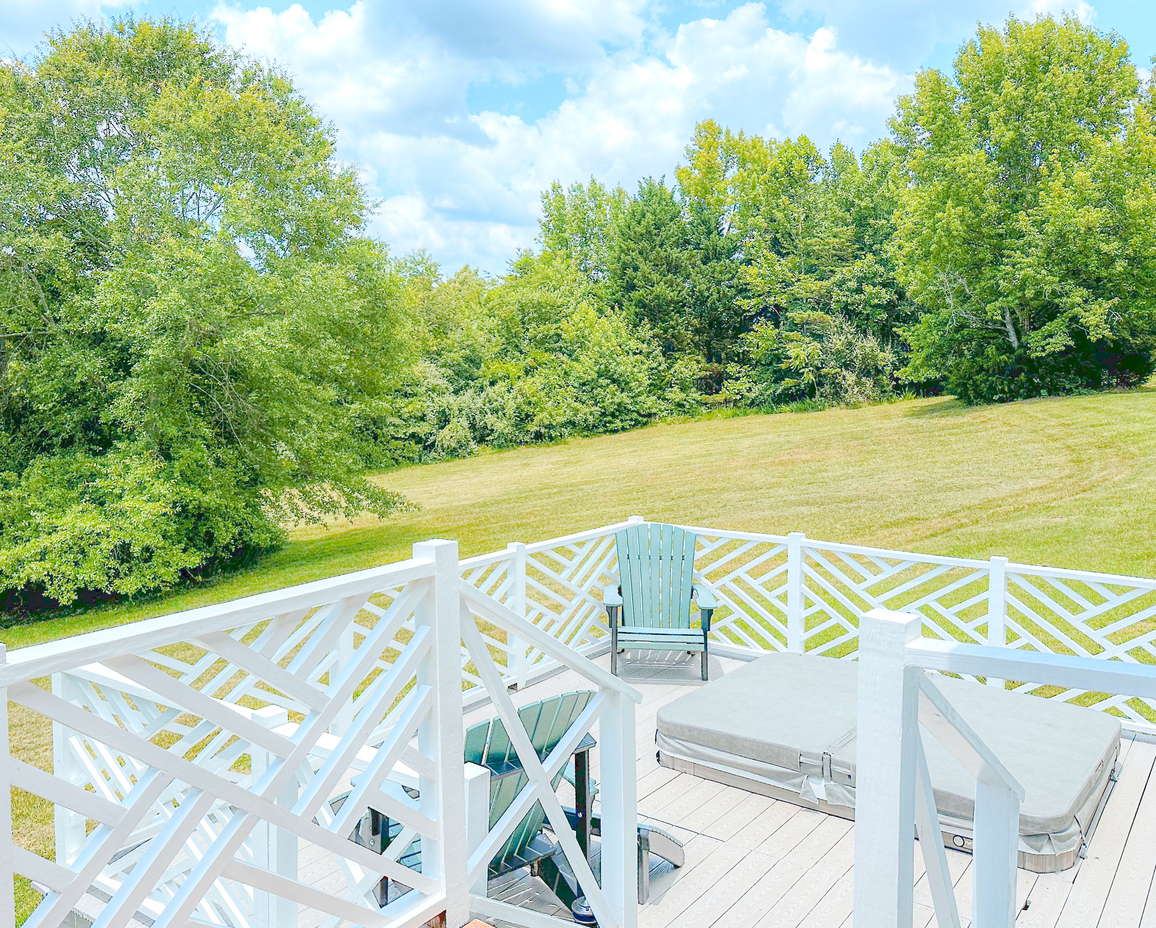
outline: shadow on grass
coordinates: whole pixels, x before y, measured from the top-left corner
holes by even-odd
[[[982,407],[968,406],[953,397],[946,397],[932,404],[911,406],[904,411],[903,415],[907,418],[944,418],[965,416]]]

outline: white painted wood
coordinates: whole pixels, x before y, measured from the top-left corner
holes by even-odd
[[[12,652],[6,665],[0,666],[0,686],[51,674],[126,653],[141,653],[179,641],[184,641],[227,629],[243,628],[296,609],[307,609],[364,592],[366,597],[376,591],[427,577],[432,573],[432,562],[408,560],[386,566],[183,612],[20,649]]]
[[[573,924],[572,920],[562,920],[526,907],[515,905],[497,899],[474,895],[470,899],[473,912],[481,918],[486,918],[526,928],[561,928],[568,924]]]
[[[921,737],[916,745],[916,788],[915,821],[927,879],[939,928],[959,928],[960,920],[944,845],[939,817]]]
[[[483,766],[470,763],[465,765],[466,807],[466,824],[467,852],[471,855],[479,848],[486,837],[489,824],[490,770]],[[484,868],[478,876],[468,882],[469,892],[474,895],[486,896],[487,879]]]
[[[477,847],[471,853],[468,865],[467,878],[471,884],[483,874],[487,864],[499,850],[538,799],[537,789],[526,787],[518,796]],[[567,765],[572,754],[584,735],[589,732],[601,714],[605,694],[597,694],[574,722],[569,730],[542,764],[548,780],[552,782],[554,777]]]
[[[792,532],[787,537],[787,650],[801,654],[805,648],[804,591],[804,545],[807,541],[803,532]]]
[[[315,908],[368,928],[385,928],[392,925],[392,919],[383,916],[377,909],[344,900],[297,881],[269,871],[234,860],[226,864],[224,875],[253,887],[258,894],[284,900],[292,906],[295,920],[298,903]]]
[[[57,802],[54,807],[54,825],[56,861],[67,864],[76,858],[86,838],[86,828],[85,817],[72,810],[68,804]],[[69,742],[74,733],[55,720],[52,724],[53,740],[53,776],[70,785],[74,784],[84,775],[72,752]],[[64,697],[67,683],[64,673],[56,673],[51,676],[52,693]]]
[[[1025,796],[1024,788],[933,683],[925,674],[919,673],[918,680],[920,704],[919,719],[921,724],[974,777],[1006,786],[1021,802]]]
[[[427,627],[433,632],[435,643],[431,653],[422,662],[417,674],[418,685],[431,686],[435,697],[435,709],[419,727],[418,748],[424,755],[437,759],[437,779],[421,778],[420,810],[439,824],[437,840],[423,842],[422,874],[436,878],[447,898],[446,921],[449,928],[457,928],[469,920],[469,888],[465,878],[468,856],[465,827],[464,731],[461,707],[461,644],[464,633],[478,634],[472,622],[463,630],[457,542],[438,540],[414,545],[414,559],[434,561],[433,584],[415,616],[416,628]]]
[[[601,845],[602,861],[602,889],[619,928],[635,928],[637,921],[638,882],[637,869],[637,814],[635,752],[634,704],[620,691],[606,691],[606,706],[601,719],[601,754],[600,758],[602,823]]]
[[[250,842],[254,866],[290,880],[296,880],[298,872],[298,841],[295,835],[262,820],[254,828]],[[295,928],[297,920],[297,907],[293,900],[255,888],[253,907],[253,928]],[[269,706],[254,712],[255,723],[270,731],[288,723],[288,714],[284,708]],[[252,778],[255,782],[273,765],[280,762],[280,757],[268,750],[254,747],[251,751]],[[298,798],[298,781],[294,778],[287,782],[275,801],[286,808],[293,808]]]
[[[1007,625],[1006,606],[1006,592],[1007,588],[1006,573],[1008,558],[994,555],[990,560],[988,584],[987,633],[987,643],[994,647],[1005,647],[1007,643],[1006,638]],[[988,678],[987,684],[1003,687],[1004,681],[994,678]]]
[[[619,692],[635,703],[641,703],[642,697],[637,690],[591,661],[574,661],[574,652],[502,604],[463,583],[461,589],[464,597],[479,615],[503,627],[539,648],[545,653],[570,667],[599,687]]]
[[[1150,665],[1105,660],[1084,656],[1044,653],[922,639],[909,649],[909,660],[927,669],[971,675],[993,674],[1005,679],[1024,680],[1039,684],[1051,684],[1084,691],[1103,691],[1156,699],[1156,676]]]
[[[857,706],[858,716],[855,881],[854,905],[857,922],[877,928],[912,928],[912,913],[916,745],[918,734],[918,670],[906,665],[907,646],[920,635],[920,619],[875,609],[862,617],[860,624],[860,657]]]
[[[337,667],[345,666],[353,659],[355,651],[355,619],[365,601],[365,597],[357,596],[342,600],[339,609],[339,615],[334,624],[338,627]],[[345,700],[330,726],[331,732],[338,735],[344,734],[353,725],[354,705],[353,700]]]
[[[972,924],[978,928],[1011,928],[1015,921],[1016,870],[1020,800],[1009,786],[987,770],[976,782],[974,825]]]
[[[462,621],[461,635],[482,679],[488,690],[524,771],[533,787],[557,839],[599,924],[607,928],[623,928],[618,921],[620,914],[610,907],[605,894],[600,888],[581,850],[552,786],[501,679],[500,675],[473,621]],[[608,796],[604,792],[602,802],[605,811]],[[468,608],[463,601],[462,610],[468,613]],[[464,814],[456,820],[464,822]],[[603,777],[607,776],[603,762]],[[613,783],[609,789],[616,789]]]
[[[512,564],[511,591],[507,601],[513,612],[522,617],[526,617],[526,583],[527,557],[526,544],[519,542],[513,542],[507,548],[513,555]],[[527,660],[527,644],[514,633],[508,633],[507,638],[508,661],[507,668],[517,688],[524,688],[529,685],[529,670]]]

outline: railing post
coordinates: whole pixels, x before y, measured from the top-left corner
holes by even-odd
[[[63,804],[54,804],[55,843],[55,860],[62,865],[69,865],[80,852],[86,837],[86,825],[85,816],[69,809]],[[69,743],[72,732],[55,719],[52,723],[53,739],[53,774],[66,782],[77,785],[77,762]],[[52,693],[60,698],[69,699],[64,673],[56,673],[51,676]]]
[[[861,617],[860,626],[857,708],[858,728],[857,745],[854,907],[855,923],[873,928],[912,928],[915,783],[918,737],[918,669],[906,666],[906,646],[921,635],[921,618],[874,609]]]
[[[525,543],[516,542],[508,545],[507,550],[513,553],[512,578],[509,606],[519,617],[527,618],[526,578],[527,556]],[[507,644],[509,665],[507,669],[511,676],[516,687],[522,689],[528,685],[527,644],[510,633]]]
[[[334,621],[346,623],[340,628],[337,640],[338,668],[347,666],[355,658],[356,646],[355,638],[356,618],[363,601],[357,596],[352,599],[345,599],[340,603],[339,612]],[[330,734],[343,735],[352,726],[354,718],[354,700],[351,698],[341,705],[329,728]],[[334,672],[331,672],[330,680],[334,680]]]
[[[437,838],[423,841],[422,872],[438,881],[446,896],[446,926],[457,928],[469,920],[468,854],[467,850],[464,760],[461,660],[462,653],[460,568],[456,541],[436,540],[413,545],[414,558],[434,561],[431,588],[415,612],[415,627],[428,627],[435,643],[418,667],[417,687],[429,686],[434,696],[434,708],[418,728],[418,750],[435,761],[436,777],[423,776],[419,777],[420,811],[437,823]]]
[[[805,648],[804,593],[804,553],[805,533],[793,532],[787,536],[787,650],[801,654]]]
[[[987,643],[994,647],[1006,648],[1006,592],[1007,588],[1006,573],[1008,558],[994,555],[990,560],[987,620]],[[987,684],[1003,687],[1004,681],[994,678],[988,678]]]
[[[601,817],[602,889],[617,922],[616,928],[636,928],[638,903],[637,806],[635,719],[633,702],[617,691],[602,690],[605,702],[600,720],[601,742]]]
[[[262,820],[252,830],[251,844],[255,866],[284,877],[296,880],[298,872],[298,843],[296,835]],[[292,928],[297,924],[297,902],[261,890],[254,890],[254,928]],[[252,719],[265,728],[274,729],[289,722],[286,708],[271,705],[252,712]],[[254,745],[250,753],[252,782],[256,783],[277,758],[272,753]],[[275,801],[277,805],[292,809],[298,797],[298,779],[293,775]]]
[[[980,928],[1012,928],[1015,922],[1019,829],[1019,799],[997,775],[986,769],[976,780],[974,823],[972,924]]]
[[[490,772],[486,767],[470,763],[465,766],[467,853],[471,855],[482,843],[488,835],[489,824]],[[471,894],[485,897],[487,893],[488,874],[485,866],[474,883],[468,888]]]
[[[10,741],[7,687],[0,687],[0,744],[4,747],[0,754],[0,928],[15,928],[14,862],[12,854],[13,840],[12,829]],[[6,665],[7,661],[5,644],[0,643],[0,666]]]

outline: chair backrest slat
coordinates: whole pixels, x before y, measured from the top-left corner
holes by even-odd
[[[560,695],[522,708],[517,714],[540,760],[544,760],[556,746],[593,697],[593,692],[579,691]],[[465,760],[487,766],[498,774],[518,761],[502,719],[494,719],[471,727],[465,734]],[[540,803],[536,803],[507,840],[491,863],[491,870],[498,869],[503,861],[520,857],[534,838],[544,827],[546,816]],[[491,780],[489,824],[492,829],[529,781],[524,772]],[[566,767],[554,777],[553,784],[557,788]]]
[[[623,601],[623,625],[627,627],[686,629],[690,627],[690,606],[696,538],[693,533],[676,526],[657,523],[641,523],[625,527],[616,533],[618,565]]]

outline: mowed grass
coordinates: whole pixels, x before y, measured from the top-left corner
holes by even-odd
[[[770,533],[805,532],[813,538],[976,558],[1002,553],[1016,561],[1156,577],[1156,388],[1133,392],[1047,400],[971,409],[949,399],[918,400],[860,409],[701,420],[542,447],[519,449],[391,472],[377,478],[422,507],[383,522],[370,518],[326,529],[297,528],[287,546],[252,569],[147,602],[98,608],[0,629],[0,639],[13,648],[396,561],[410,555],[412,543],[434,537],[458,539],[464,556],[504,547],[509,541],[536,541],[613,522],[632,514],[695,525]],[[53,852],[51,809],[46,802],[18,792],[14,797],[14,824],[20,843],[50,858]],[[12,746],[23,759],[47,770],[51,764],[51,729],[42,718],[12,704]],[[16,887],[21,921],[40,899],[22,878]]]
[[[413,543],[435,537],[459,540],[463,557],[503,547],[510,541],[532,542],[620,520],[631,514],[694,525],[773,533],[804,531],[812,538],[974,558],[1002,554],[1020,562],[1156,577],[1156,387],[1134,391],[969,408],[951,399],[924,399],[864,408],[792,414],[756,415],[661,425],[628,433],[479,455],[473,458],[391,471],[376,478],[422,507],[383,521],[369,518],[328,528],[308,527],[293,530],[289,544],[254,568],[144,603],[107,606],[1,629],[0,636],[9,649],[408,558]]]

